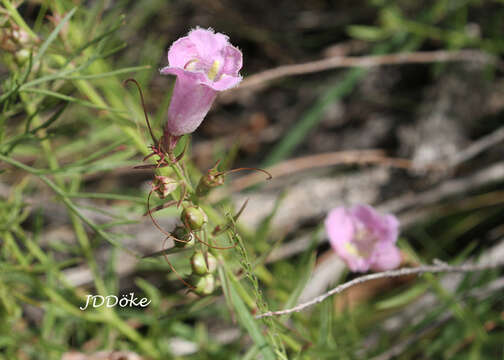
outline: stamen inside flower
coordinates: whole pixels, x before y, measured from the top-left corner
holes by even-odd
[[[361,258],[367,258],[371,255],[376,244],[378,240],[374,234],[368,229],[359,226],[355,232],[354,237],[353,244],[346,244],[352,246],[352,250],[348,246],[347,249],[351,254],[355,255]]]
[[[185,70],[194,71],[196,70],[196,64],[198,61],[198,59],[192,59],[185,64],[184,68]]]
[[[217,75],[219,71],[220,63],[218,60],[215,60],[207,73],[208,78],[213,81]]]
[[[345,250],[352,255],[356,256],[361,257],[357,248],[352,244],[348,242],[343,246],[345,246]]]

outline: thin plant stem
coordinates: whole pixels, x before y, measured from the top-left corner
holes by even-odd
[[[365,275],[344,283],[313,299],[289,309],[265,312],[256,316],[257,319],[274,316],[278,316],[302,311],[323,301],[333,295],[341,293],[349,288],[362,283],[373,280],[378,279],[411,275],[418,275],[426,273],[437,273],[458,272],[462,273],[467,272],[475,272],[504,266],[504,260],[482,264],[465,264],[457,266],[451,266],[447,264],[421,266],[414,268],[404,268],[396,270],[392,270]]]

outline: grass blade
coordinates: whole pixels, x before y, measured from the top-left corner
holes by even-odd
[[[230,299],[236,311],[236,314],[240,323],[247,331],[250,336],[254,342],[259,348],[264,360],[272,360],[276,359],[274,353],[266,339],[263,335],[262,331],[257,322],[251,315],[243,301],[238,294],[236,290],[232,281],[228,281]]]
[[[46,40],[41,46],[33,61],[33,63],[37,63],[42,57],[45,53],[52,42],[54,41],[61,30],[70,19],[73,15],[77,9],[78,8],[74,8],[70,11],[66,15],[59,23]]]
[[[349,70],[343,80],[321,97],[312,108],[307,111],[303,116],[286,135],[280,143],[274,148],[270,154],[264,161],[261,166],[262,168],[270,166],[290,156],[296,147],[305,139],[307,135],[319,122],[322,118],[323,112],[327,106],[351,92],[359,80],[368,72],[363,69],[358,68]]]
[[[87,101],[83,100],[56,92],[49,90],[38,89],[32,88],[26,88],[21,91],[30,92],[54,97],[63,100],[70,102],[74,102],[82,105],[88,107],[101,110],[105,110],[118,113],[126,113],[126,111],[112,108],[104,106],[99,106]]]

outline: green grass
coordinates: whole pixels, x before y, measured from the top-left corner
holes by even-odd
[[[14,43],[14,50],[0,49],[0,283],[0,359],[58,359],[68,351],[128,350],[150,359],[182,358],[171,345],[174,338],[192,342],[199,350],[183,357],[193,359],[361,359],[364,341],[370,337],[375,341],[367,353],[377,356],[429,327],[419,339],[403,350],[400,358],[478,359],[503,358],[502,296],[492,291],[479,300],[470,293],[500,277],[499,270],[466,276],[453,294],[443,289],[437,276],[424,276],[411,282],[385,288],[349,309],[336,308],[330,299],[309,311],[278,318],[255,319],[254,314],[294,306],[326,248],[318,245],[322,219],[301,226],[314,240],[301,254],[266,265],[267,253],[299,234],[273,230],[272,224],[282,201],[281,195],[273,211],[254,229],[233,220],[229,197],[215,205],[198,198],[210,218],[208,228],[229,223],[229,230],[209,239],[217,246],[237,245],[233,250],[209,249],[221,263],[216,275],[217,291],[205,298],[189,294],[162,257],[141,258],[141,238],[117,231],[117,226],[141,227],[147,196],[143,183],[150,176],[133,169],[149,152],[150,141],[137,91],[122,85],[126,78],[135,77],[142,86],[157,137],[170,100],[174,80],[159,75],[157,70],[166,63],[165,52],[177,29],[190,27],[184,20],[202,9],[193,2],[139,1],[1,1],[0,6],[0,36],[18,28],[28,34],[24,44]],[[369,53],[400,52],[432,47],[439,49],[475,48],[501,57],[504,47],[499,15],[504,13],[504,3],[442,0],[419,6],[407,1],[380,1],[358,2],[363,9],[376,15],[364,23],[353,23],[352,16],[336,30],[341,38],[365,40]],[[502,233],[503,201],[460,209],[447,201],[445,209],[433,209],[433,218],[406,229],[401,239],[401,247],[414,261],[429,262],[436,258],[455,264],[487,250],[492,244],[484,241],[489,232]],[[265,167],[302,154],[303,146],[321,125],[326,107],[352,96],[368,73],[363,69],[349,69],[334,83],[335,75],[322,78],[305,110],[298,113],[291,128],[283,128],[281,140],[260,154]],[[223,20],[241,36],[244,46],[251,42],[260,54],[277,55],[280,41],[302,46],[291,39],[303,36],[296,27],[283,34],[244,23],[232,13],[241,10],[223,1],[224,9],[209,7],[213,21]],[[147,309],[107,308],[80,311],[87,294],[120,294],[132,292],[153,301]],[[435,294],[438,303],[419,314],[419,323],[404,323],[396,334],[387,332],[382,326],[386,318],[407,308],[427,291]],[[197,180],[202,174],[188,154],[183,160],[188,176],[178,167],[162,169],[168,175]],[[169,251],[170,262],[182,275],[189,275],[188,251]],[[77,268],[88,268],[92,283],[80,286],[72,285],[66,274]],[[136,264],[132,274],[124,277],[114,271],[125,251]],[[248,161],[239,150],[222,147],[218,148],[227,168],[234,161]],[[173,208],[156,213],[157,218],[179,216],[181,210]],[[221,113],[231,124],[238,117],[231,108]],[[479,25],[480,35],[475,37],[466,31],[469,23]],[[475,202],[480,194],[492,194],[496,189],[473,189]],[[229,329],[234,335],[225,343],[217,337]],[[447,322],[436,322],[446,312],[454,313]],[[326,44],[314,42],[310,46],[322,50]],[[303,86],[303,75],[291,81]],[[442,68],[432,65],[433,77]],[[165,237],[159,232],[159,249]],[[153,197],[153,206],[162,203]],[[283,81],[273,85],[281,89]],[[321,30],[320,39],[328,38]],[[312,52],[313,60],[321,54]]]

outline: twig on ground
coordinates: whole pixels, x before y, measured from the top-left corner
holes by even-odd
[[[409,168],[411,165],[410,161],[406,159],[386,157],[382,150],[370,149],[372,150],[360,150],[333,152],[312,155],[288,160],[268,168],[267,171],[271,173],[274,178],[285,176],[297,172],[319,167],[323,167],[341,164],[376,164],[401,168]],[[263,181],[264,177],[259,174],[251,174],[240,178],[234,181],[232,187],[233,192],[239,191]]]
[[[449,160],[448,164],[450,167],[454,167],[476,156],[487,149],[499,143],[500,142],[504,141],[504,126],[495,131],[475,141],[469,146],[465,149],[457,153],[453,158]]]
[[[63,354],[61,359],[64,360],[140,360],[145,359],[137,354],[133,352],[127,351],[102,351],[95,353],[91,354],[87,354],[80,352],[75,351],[71,351]]]
[[[495,58],[480,51],[474,50],[446,51],[441,50],[439,51],[424,51],[409,53],[403,53],[354,57],[347,57],[339,56],[321,60],[299,64],[281,66],[252,75],[246,78],[242,83],[238,89],[241,90],[257,87],[263,84],[282,77],[319,72],[337,68],[352,67],[374,67],[386,65],[408,64],[415,63],[451,62],[456,61],[470,61],[491,62],[495,61]]]
[[[504,265],[504,260],[503,260],[481,264],[465,264],[457,266],[443,265],[429,265],[412,268],[405,268],[370,274],[359,277],[340,285],[317,297],[311,300],[291,308],[277,311],[270,311],[256,316],[257,319],[274,316],[278,316],[302,311],[303,310],[319,303],[331,296],[342,292],[349,288],[362,283],[373,280],[383,278],[398,277],[402,276],[428,273],[461,272],[473,272],[496,268]]]
[[[504,174],[504,162],[499,162],[481,170],[473,175],[463,178],[455,179],[441,183],[438,187],[418,194],[406,195],[379,205],[380,211],[396,213],[404,211],[413,206],[419,206],[428,204],[432,204],[444,198],[469,191],[490,183],[503,180]]]

